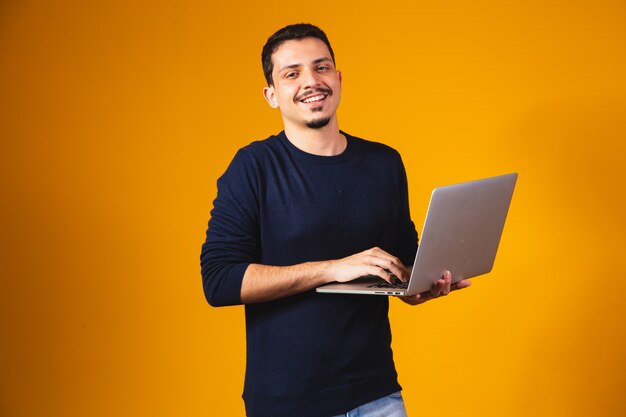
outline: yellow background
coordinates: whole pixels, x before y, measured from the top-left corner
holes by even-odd
[[[389,144],[401,152],[408,170],[413,218],[420,230],[432,187],[514,171],[520,176],[493,274],[475,279],[471,289],[414,309],[392,299],[391,316],[397,365],[410,416],[626,416],[626,309],[624,276],[626,93],[626,4],[622,1],[415,1],[303,2],[107,1],[5,1],[0,3],[0,114],[2,203],[0,317],[0,416],[243,416],[244,328],[242,307],[211,309],[203,298],[199,269],[199,252],[219,177],[238,148],[281,130],[280,116],[263,102],[260,51],[269,34],[286,24],[305,21],[320,25],[331,38],[345,82],[339,124],[349,133]]]

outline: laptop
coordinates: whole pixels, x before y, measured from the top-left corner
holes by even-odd
[[[453,283],[487,273],[492,270],[517,178],[517,173],[504,175],[436,188],[432,193],[418,249],[409,282],[392,285],[376,276],[361,277],[347,283],[330,283],[315,289],[321,293],[369,294],[380,295],[405,296],[429,291],[446,270],[451,271]]]

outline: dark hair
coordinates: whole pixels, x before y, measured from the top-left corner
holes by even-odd
[[[273,86],[273,80],[272,76],[273,68],[273,64],[271,58],[272,54],[276,51],[281,44],[290,40],[298,40],[306,38],[316,38],[324,42],[328,48],[334,64],[335,61],[334,53],[326,34],[318,27],[311,24],[304,23],[300,23],[286,26],[274,33],[267,41],[262,50],[262,64],[265,78],[269,86]]]

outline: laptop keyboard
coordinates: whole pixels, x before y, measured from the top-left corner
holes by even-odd
[[[369,284],[369,288],[388,288],[407,289],[408,287],[408,282],[400,282],[397,284],[390,284],[384,281],[381,282],[370,285]]]

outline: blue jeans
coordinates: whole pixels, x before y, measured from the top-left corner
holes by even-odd
[[[406,411],[401,393],[397,392],[373,401],[362,405],[346,413],[335,417],[407,417]]]

